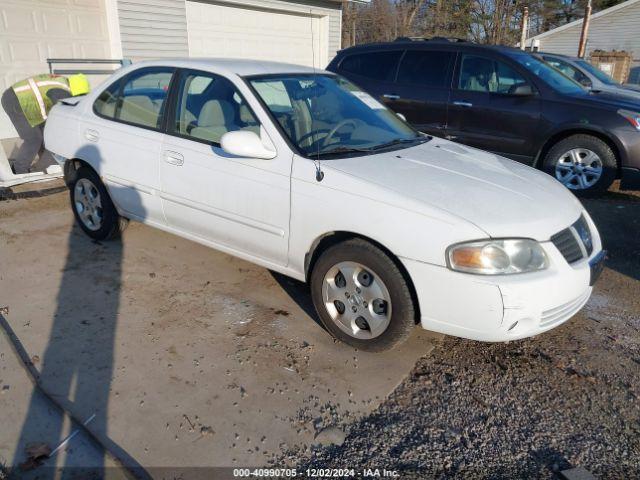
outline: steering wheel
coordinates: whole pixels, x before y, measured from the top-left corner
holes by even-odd
[[[321,147],[325,147],[328,145],[329,141],[340,129],[346,125],[351,124],[355,128],[357,128],[357,119],[344,119],[337,124],[327,135],[321,142]]]
[[[297,140],[298,144],[302,144],[307,138],[317,136],[321,134],[330,132],[330,130],[328,129],[320,129],[315,131],[309,132],[303,135]]]

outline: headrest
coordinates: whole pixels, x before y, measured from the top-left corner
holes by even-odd
[[[203,106],[198,117],[198,126],[200,127],[221,126],[227,124],[229,119],[233,116],[233,107],[228,102],[219,100],[212,99],[207,101]]]

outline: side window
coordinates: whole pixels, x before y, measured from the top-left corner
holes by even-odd
[[[518,73],[510,67],[501,62],[495,62],[496,66],[497,88],[497,92],[500,93],[509,94],[513,92],[516,87],[527,83],[525,79]]]
[[[93,108],[95,113],[101,116],[109,118],[114,118],[118,99],[117,95],[118,95],[121,82],[121,78],[101,93],[94,103]]]
[[[339,67],[341,71],[352,74],[375,80],[393,81],[396,69],[401,56],[402,51],[385,51],[381,52],[376,52],[351,55],[342,60]]]
[[[259,133],[259,124],[250,108],[234,86],[229,80],[212,74],[193,72],[185,72],[181,75],[175,118],[170,127],[170,132],[176,134],[218,144],[225,133],[237,130],[249,130]]]
[[[586,86],[591,86],[591,82],[588,77],[576,68],[568,63],[560,60],[554,59],[545,59],[550,65],[559,70],[564,74],[570,78]]]
[[[517,86],[527,84],[527,81],[518,73],[510,67],[503,63],[488,58],[469,55],[464,55],[461,64],[458,86],[459,89],[468,91],[509,94],[513,92]]]
[[[173,70],[159,70],[155,69],[135,72],[125,78],[124,83],[117,106],[115,118],[122,121],[145,127],[160,128],[165,109],[166,98],[173,73]]]
[[[420,85],[430,87],[438,87],[443,88],[448,86],[448,80],[450,68],[454,55],[452,52],[440,51],[407,51],[404,56],[400,65],[397,82],[402,83]]]

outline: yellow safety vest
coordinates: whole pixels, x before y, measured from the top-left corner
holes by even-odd
[[[47,118],[48,113],[53,106],[53,102],[48,98],[47,93],[50,89],[54,88],[70,90],[68,78],[62,76],[49,74],[42,74],[20,81],[12,86],[26,119],[32,127],[42,124]]]

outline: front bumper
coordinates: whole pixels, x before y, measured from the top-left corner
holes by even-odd
[[[640,169],[636,168],[626,167],[621,167],[621,181],[620,188],[624,190],[640,190]]]
[[[492,342],[513,340],[537,335],[562,324],[578,312],[587,302],[591,294],[592,269],[589,263],[602,257],[602,249],[599,237],[594,233],[594,250],[591,256],[569,265],[556,247],[550,242],[541,243],[550,260],[550,267],[544,271],[522,274],[494,276],[472,275],[453,271],[448,268],[407,259],[401,259],[414,283],[420,306],[422,328],[441,333],[475,340]],[[592,232],[597,232],[593,224],[589,221]]]

